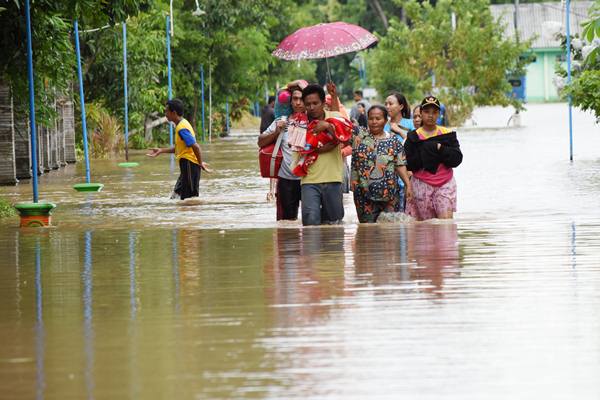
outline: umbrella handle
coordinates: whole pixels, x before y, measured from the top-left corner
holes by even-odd
[[[330,69],[328,61],[328,59],[327,57],[325,58],[326,62],[326,68],[327,72],[328,82],[331,82],[332,80],[331,76]]]

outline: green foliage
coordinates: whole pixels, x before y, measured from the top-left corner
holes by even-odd
[[[183,100],[186,106],[185,116],[200,131],[200,67],[204,65],[206,84],[205,98],[208,102],[208,77],[211,70],[213,109],[212,121],[217,133],[224,127],[225,103],[229,101],[232,119],[242,118],[255,101],[264,99],[265,88],[272,93],[274,88],[299,78],[325,83],[328,69],[325,60],[294,62],[282,61],[271,56],[272,50],[288,35],[303,26],[340,20],[357,24],[379,35],[381,39],[378,49],[362,52],[368,63],[368,78],[382,94],[392,89],[404,91],[414,100],[431,91],[437,92],[447,105],[454,124],[460,122],[476,104],[508,104],[506,75],[521,67],[518,56],[528,44],[518,46],[502,39],[502,27],[493,21],[487,0],[440,0],[436,1],[395,0],[199,0],[204,15],[194,16],[195,0],[173,1],[174,34],[171,38],[173,95]],[[52,106],[55,96],[72,93],[78,106],[78,97],[73,36],[73,19],[79,18],[86,103],[89,109],[89,132],[94,156],[106,157],[121,149],[124,111],[122,21],[127,23],[130,147],[144,147],[144,124],[162,116],[167,94],[166,42],[166,17],[169,11],[169,0],[35,0],[32,5],[37,104],[40,123],[51,124],[53,115]],[[27,110],[26,47],[22,0],[10,0],[0,10],[0,52],[7,61],[0,66],[0,79],[8,81],[14,89],[16,104],[23,110]],[[344,99],[350,98],[353,90],[362,86],[352,53],[328,60],[331,75]],[[154,130],[154,145],[168,143],[168,130],[163,126]],[[452,33],[449,16],[452,10],[457,14],[458,28]],[[431,78],[436,75],[436,88]]]
[[[129,124],[130,131],[137,130],[143,131],[145,119],[151,114],[162,112],[167,94],[165,55],[165,17],[159,9],[127,19],[127,21]],[[123,45],[122,26],[120,24],[111,28],[82,35],[81,43],[84,62],[85,77],[84,82],[86,102],[100,101],[106,109],[123,121],[124,115],[123,60]]]
[[[108,2],[104,0],[38,0],[31,3],[32,43],[34,64],[37,116],[40,123],[50,125],[55,114],[52,108],[56,95],[70,91],[75,73],[75,56],[72,40],[72,28],[74,18],[78,17],[82,26],[90,25],[94,27],[122,20],[128,15],[136,14],[146,3],[142,0],[123,0]],[[24,112],[28,106],[27,53],[26,26],[24,12],[24,0],[7,1],[4,10],[0,11],[0,53],[3,61],[0,65],[0,79],[9,83],[12,89],[16,108]]]
[[[592,70],[584,70],[577,78],[573,80],[571,85],[567,87],[565,93],[571,95],[572,99],[574,105],[584,110],[594,112],[596,117],[600,122],[600,70],[596,69]]]
[[[582,35],[581,39],[576,36],[572,38],[571,54],[572,60],[572,80],[570,85],[566,85],[560,93],[565,97],[570,96],[573,104],[581,109],[594,112],[598,122],[600,122],[600,0],[597,0],[594,5],[590,10],[589,16],[589,20],[584,23]],[[561,66],[557,66],[557,74],[561,77],[563,82],[566,80],[567,72]],[[566,50],[566,36],[561,37],[562,48]],[[580,41],[577,46],[572,43],[576,41]]]
[[[594,38],[600,37],[600,1],[597,0],[590,10],[589,20],[583,24],[583,28],[582,37],[589,42],[592,42]]]
[[[521,106],[519,102],[506,96],[510,88],[506,76],[523,67],[519,55],[529,47],[529,43],[516,44],[503,38],[503,28],[491,15],[488,0],[439,0],[435,6],[413,0],[399,1],[404,6],[409,25],[403,24],[397,20],[393,20],[387,34],[373,53],[369,64],[373,83],[380,93],[384,94],[392,90],[404,92],[410,99],[417,100],[430,93],[437,94],[447,107],[449,120],[453,124],[459,124],[466,119],[476,105],[508,105]],[[450,16],[453,11],[456,15],[456,30],[452,29]]]
[[[16,216],[17,214],[10,202],[4,199],[0,198],[0,219],[10,217]]]

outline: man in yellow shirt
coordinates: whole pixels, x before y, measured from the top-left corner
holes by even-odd
[[[344,216],[342,184],[343,180],[343,161],[339,142],[332,141],[315,150],[319,155],[316,161],[308,168],[307,175],[301,178],[301,197],[302,219],[303,225],[335,224],[341,222]],[[321,121],[313,130],[315,134],[327,130],[333,134],[334,127],[324,120],[328,117],[333,117],[337,113],[326,114],[324,109],[325,103],[325,92],[321,86],[312,84],[303,89],[302,95],[309,122],[315,120]]]
[[[211,172],[207,167],[209,165],[202,162],[201,149],[195,138],[195,133],[191,125],[183,116],[184,110],[184,106],[182,101],[178,99],[173,99],[166,102],[165,113],[167,120],[175,125],[175,146],[170,148],[153,148],[147,155],[151,157],[155,157],[164,153],[174,153],[180,168],[180,175],[173,191],[183,200],[187,198],[199,196],[199,185],[201,173],[201,169]]]

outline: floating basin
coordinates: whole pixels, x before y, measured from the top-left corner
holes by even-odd
[[[76,191],[81,192],[97,192],[101,191],[104,186],[103,184],[99,183],[78,183],[80,184],[75,184],[73,187]]]

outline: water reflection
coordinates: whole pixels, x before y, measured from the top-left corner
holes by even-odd
[[[130,298],[130,310],[131,320],[135,320],[137,313],[137,294],[136,271],[136,236],[137,236],[135,232],[130,232],[128,237],[129,249],[129,269],[130,291],[129,290]]]
[[[419,223],[406,225],[360,225],[357,230],[352,244],[355,266],[357,287],[366,286],[382,287],[381,293],[394,293],[397,288],[408,289],[412,287],[409,283],[414,282],[420,290],[440,298],[443,297],[443,284],[446,277],[458,275],[459,259],[459,247],[456,223]]]
[[[83,288],[82,298],[83,302],[83,313],[84,337],[85,369],[84,373],[87,398],[94,399],[94,361],[95,357],[94,352],[94,342],[95,336],[93,326],[93,274],[92,251],[92,231],[86,231],[84,235],[84,261],[82,274]]]
[[[384,285],[392,285],[409,279],[409,271],[407,237],[408,228],[404,225],[394,226],[374,224],[370,225],[360,225],[357,229],[353,243],[354,258],[356,275],[359,280],[365,280],[371,285],[379,286]]]
[[[576,249],[576,227],[575,222],[571,222],[571,248],[572,268],[575,269],[576,267],[576,254],[577,256]]]
[[[281,228],[273,230],[273,259],[268,259],[265,265],[265,273],[270,284],[266,289],[268,298],[275,308],[275,318],[280,323],[308,323],[327,316],[329,311],[327,307],[321,307],[319,303],[342,295],[344,288],[344,274],[346,257],[344,251],[344,226],[333,226],[332,227],[299,229],[295,228]]]
[[[425,292],[432,293],[441,298],[443,294],[444,278],[449,277],[456,277],[459,273],[459,252],[457,227],[455,223],[423,223],[412,225],[408,231],[408,258],[417,264],[411,271],[411,279],[416,280]]]
[[[40,238],[36,238],[34,251],[35,263],[35,292],[36,316],[35,331],[36,353],[36,399],[40,400],[44,399],[44,395],[46,386],[45,361],[45,330],[43,316],[43,302],[42,279],[41,256]]]
[[[181,245],[181,250],[178,245],[178,230],[173,230],[171,235],[172,237],[172,270],[174,286],[174,290],[173,294],[174,298],[174,307],[176,312],[179,312],[180,306],[179,295],[180,297],[180,285],[179,262],[179,253],[180,249],[184,254],[186,251],[185,245]]]
[[[0,349],[0,382],[8,387],[6,398],[240,398],[353,398],[383,397],[381,385],[394,381],[393,392],[418,393],[419,386],[432,381],[441,388],[451,379],[469,387],[474,382],[491,382],[485,366],[507,354],[497,368],[508,376],[513,368],[533,378],[539,375],[513,361],[525,353],[530,366],[536,365],[538,352],[566,346],[557,356],[567,363],[569,354],[579,350],[582,364],[578,373],[588,377],[600,370],[592,357],[598,341],[585,333],[597,325],[598,285],[599,225],[569,223],[543,236],[545,225],[533,226],[516,235],[514,228],[486,230],[474,224],[464,228],[454,223],[431,223],[264,229],[226,231],[186,229],[150,230],[89,230],[82,233],[58,228],[41,231],[0,231],[0,245],[18,246],[20,254],[7,256],[8,264],[0,268],[0,337],[8,344]],[[554,264],[540,264],[540,253],[549,252]],[[560,370],[546,370],[554,379],[562,376]],[[523,383],[515,378],[511,384],[516,388]]]

